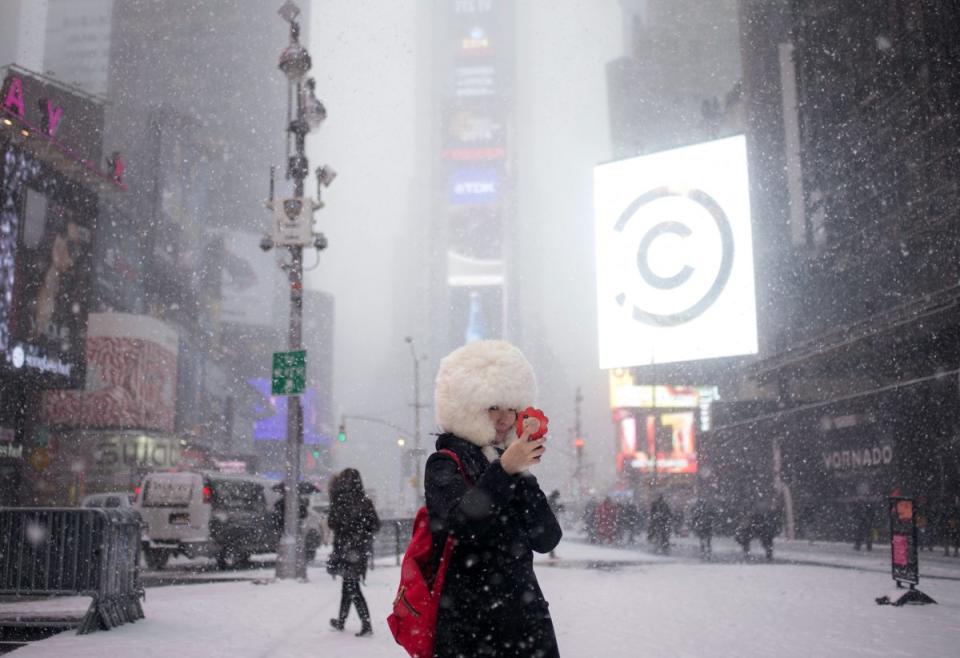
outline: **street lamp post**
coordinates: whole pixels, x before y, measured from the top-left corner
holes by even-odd
[[[424,406],[420,401],[420,386],[419,363],[422,357],[417,354],[414,340],[410,335],[404,339],[410,346],[414,369],[414,401],[413,405],[415,414],[414,448],[412,452],[415,464],[415,474],[414,483],[416,508],[422,506],[424,500],[421,483],[421,459],[424,451],[421,447],[421,434],[420,411]]]
[[[575,416],[574,441],[576,464],[575,469],[576,497],[578,503],[583,497],[583,452],[585,441],[582,434],[581,425],[581,405],[583,398],[579,385],[576,390],[575,401]]]
[[[281,265],[288,275],[290,290],[290,310],[288,334],[289,351],[299,351],[302,346],[304,247],[311,246],[319,252],[328,245],[322,233],[313,233],[313,212],[324,205],[319,199],[321,187],[328,187],[335,175],[328,166],[317,168],[317,202],[304,198],[304,184],[309,168],[305,152],[305,136],[326,118],[326,110],[314,95],[314,80],[304,78],[312,65],[309,53],[299,42],[300,25],[297,19],[301,10],[292,2],[287,0],[277,13],[290,24],[290,43],[280,55],[279,67],[294,88],[296,101],[296,115],[290,119],[287,131],[294,137],[295,153],[288,158],[286,177],[294,181],[294,197],[275,202],[273,198],[273,181],[271,175],[271,199],[266,206],[275,212],[273,233],[261,239],[261,248],[266,251],[275,246],[286,246],[290,253],[290,261]],[[278,579],[306,578],[305,550],[300,526],[298,496],[301,450],[303,443],[303,413],[299,395],[295,394],[288,397],[284,515],[284,527],[278,550],[276,574]]]

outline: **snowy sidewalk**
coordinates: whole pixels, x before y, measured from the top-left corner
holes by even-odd
[[[627,550],[563,542],[558,549],[561,560],[538,559],[537,573],[550,604],[563,657],[750,657],[807,658],[811,656],[956,656],[956,638],[960,636],[960,581],[927,581],[924,588],[940,605],[903,608],[875,605],[874,598],[891,591],[890,576],[857,570],[786,564],[697,563]],[[375,635],[367,640],[353,637],[360,623],[352,612],[346,633],[332,631],[327,620],[336,614],[341,586],[318,567],[310,569],[310,582],[257,585],[250,582],[211,583],[150,588],[147,592],[144,620],[109,631],[80,637],[68,632],[15,651],[16,658],[53,657],[100,658],[104,656],[219,658],[318,656],[334,658],[404,657],[405,653],[393,643],[386,622],[400,573],[391,560],[381,560],[363,588],[374,618]]]
[[[774,543],[774,560],[781,563],[810,564],[862,570],[890,574],[890,544],[882,543],[875,544],[872,551],[855,551],[849,543],[797,540],[789,541],[778,537]],[[960,557],[944,556],[941,548],[934,551],[921,551],[919,557],[921,578],[960,580]],[[734,562],[743,560],[741,547],[730,537],[714,537],[712,542],[713,558],[718,561]],[[672,536],[670,557],[676,559],[700,559],[698,540],[692,536]],[[634,545],[623,548],[640,556],[653,555],[653,548],[641,538]],[[751,549],[751,560],[763,561],[763,551],[758,541],[753,541]],[[571,539],[585,543],[586,539],[574,534]]]

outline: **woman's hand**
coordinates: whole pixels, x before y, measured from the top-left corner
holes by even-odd
[[[545,438],[531,441],[527,439],[531,431],[536,429],[537,423],[534,419],[534,426],[532,430],[525,424],[524,433],[507,448],[500,458],[501,466],[505,472],[511,475],[517,474],[532,465],[538,463],[545,451]]]

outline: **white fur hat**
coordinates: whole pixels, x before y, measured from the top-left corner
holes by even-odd
[[[496,431],[486,411],[493,406],[522,410],[534,404],[536,396],[536,379],[531,365],[518,348],[503,340],[482,340],[470,343],[453,351],[441,361],[435,383],[435,410],[436,422],[442,431],[451,433],[482,447],[490,445],[496,437]]]

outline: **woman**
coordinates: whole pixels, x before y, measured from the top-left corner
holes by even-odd
[[[352,603],[355,607],[362,623],[361,631],[355,635],[362,637],[372,635],[372,629],[368,607],[360,589],[360,580],[365,578],[373,535],[379,530],[380,523],[372,502],[365,494],[360,474],[356,469],[348,468],[337,475],[330,488],[331,499],[327,522],[334,536],[333,547],[328,567],[331,575],[340,575],[343,579],[339,617],[330,620],[331,627],[342,631]]]
[[[453,352],[441,362],[435,386],[435,416],[442,432],[436,443],[437,450],[453,450],[463,466],[462,473],[453,458],[437,451],[427,461],[425,475],[426,505],[430,516],[436,560],[450,533],[456,541],[442,591],[436,629],[434,655],[438,658],[477,656],[539,658],[560,656],[547,604],[533,571],[532,550],[546,554],[558,544],[562,531],[536,479],[525,470],[540,461],[545,451],[545,440],[528,441],[528,436],[536,429],[537,421],[528,418],[520,438],[515,435],[516,413],[535,402],[536,384],[531,365],[517,348],[504,341],[476,341]]]

